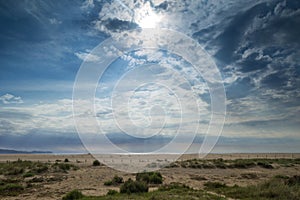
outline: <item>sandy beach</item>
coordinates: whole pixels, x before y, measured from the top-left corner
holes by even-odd
[[[1,199],[17,200],[18,199],[42,199],[46,200],[55,199],[61,199],[62,196],[73,189],[79,189],[85,195],[97,196],[104,195],[111,189],[118,190],[118,187],[110,186],[103,186],[104,182],[111,179],[116,175],[121,176],[126,180],[129,178],[134,179],[135,175],[131,173],[121,172],[106,166],[93,166],[92,164],[95,158],[88,154],[68,155],[52,155],[16,154],[0,155],[0,162],[4,163],[9,162],[17,161],[18,159],[51,164],[56,163],[63,163],[65,159],[68,159],[69,163],[73,165],[78,166],[78,170],[71,170],[66,173],[56,172],[47,173],[26,178],[22,180],[25,184],[35,178],[40,178],[41,182],[33,183],[38,186],[16,196],[11,196],[1,197]],[[209,181],[219,181],[231,185],[236,184],[242,186],[258,183],[268,179],[276,175],[299,175],[300,165],[296,165],[291,167],[285,167],[274,164],[274,169],[269,169],[263,168],[258,166],[244,169],[232,168],[221,169],[217,168],[199,169],[178,167],[172,168],[164,168],[159,170],[163,176],[165,185],[172,182],[178,182],[183,183],[195,189],[203,189],[204,182]],[[280,159],[278,158],[291,159],[300,158],[300,154],[281,154],[210,154],[204,160],[223,159],[223,160],[246,159]],[[198,158],[198,155],[183,155],[177,162]],[[160,161],[159,156],[155,155],[144,155],[144,160],[151,159]],[[0,175],[0,179],[6,179],[5,175]],[[139,162],[139,159],[133,159],[133,161]],[[160,155],[161,159],[165,156]],[[150,188],[151,191],[156,188]]]

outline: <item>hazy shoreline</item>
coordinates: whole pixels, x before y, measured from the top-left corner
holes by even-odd
[[[56,154],[0,154],[0,162],[12,161],[20,159],[24,160],[28,160],[46,162],[53,162],[58,160],[62,160],[66,158],[75,160],[78,162],[89,162],[95,159],[92,154]],[[300,153],[232,153],[214,154],[215,153],[206,155],[203,159],[216,159],[220,158],[225,159],[243,159],[264,158],[268,158],[272,159],[277,158],[300,158]],[[95,157],[101,156],[103,158],[116,158],[121,157],[125,158],[132,157],[132,158],[137,157],[161,159],[170,156],[174,157],[178,157],[178,160],[186,160],[190,159],[199,158],[199,154],[185,154],[181,155],[175,154],[137,154],[133,155],[107,154],[100,154]]]

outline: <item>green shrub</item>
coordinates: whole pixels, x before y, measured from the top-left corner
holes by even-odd
[[[112,180],[113,184],[120,184],[124,182],[122,177],[120,177],[116,175],[115,175]]]
[[[229,165],[229,167],[234,168],[245,168],[243,169],[248,168],[255,167],[256,165],[256,163],[254,161],[250,160],[236,159],[238,160],[234,160],[233,163]]]
[[[19,194],[20,192],[24,190],[24,187],[22,185],[10,183],[3,186],[0,186],[0,195],[15,196]]]
[[[79,169],[78,168],[78,167],[72,164],[64,163],[56,163],[52,165],[54,166],[53,167],[57,170],[61,170],[60,171],[66,172],[72,169],[75,170]]]
[[[163,182],[161,173],[159,172],[145,172],[141,173],[137,173],[136,176],[136,180],[139,181],[146,182],[144,183],[151,184],[161,184]]]
[[[63,200],[77,200],[82,198],[85,196],[78,190],[74,190],[70,192],[65,195],[62,199]]]
[[[44,165],[42,166],[40,166],[34,169],[35,172],[41,174],[39,173],[43,173],[47,171],[48,170],[48,166]]]
[[[256,163],[258,164],[257,165],[264,168],[269,169],[273,169],[274,167],[272,165],[265,161],[266,162],[261,161]]]
[[[70,170],[71,168],[72,167],[68,164],[61,163],[59,164],[58,165],[58,166],[61,170],[66,171]]]
[[[295,185],[300,185],[300,175],[295,175],[295,176],[288,178],[288,181],[287,179],[286,184],[290,186]]]
[[[134,181],[130,179],[128,179],[120,188],[120,193],[125,193],[129,194],[134,193],[141,193],[148,192],[149,188],[147,184],[144,182],[138,181]]]
[[[33,177],[35,174],[31,172],[28,172],[23,175],[24,178],[29,177]]]
[[[289,179],[289,176],[278,174],[279,175],[275,175],[274,178],[281,179]]]
[[[163,185],[158,188],[159,191],[167,191],[179,189],[187,189],[187,190],[191,189],[190,187],[184,184],[176,182],[173,182],[167,185]]]
[[[205,184],[207,190],[211,190],[216,192],[216,193],[225,195],[227,197],[238,199],[271,199],[282,200],[299,199],[300,193],[300,184],[297,184],[297,178],[293,179],[284,180],[284,179],[275,178],[256,185],[249,185],[245,187],[241,187],[236,185],[231,187],[232,186],[227,186],[223,184],[217,183],[211,183]],[[292,180],[291,182],[288,180]]]
[[[8,170],[6,173],[6,175],[18,175],[24,173],[24,169],[20,167],[13,167],[9,169]]]
[[[224,183],[214,182],[209,182],[211,181],[207,182],[204,184],[205,187],[210,189],[217,188],[223,188],[227,187]]]
[[[114,195],[118,193],[116,190],[112,190],[110,189],[107,193],[107,195]]]
[[[162,184],[162,177],[160,173],[152,173],[154,174],[150,175],[149,179],[149,183],[154,184]]]
[[[65,158],[64,162],[69,162],[68,158]]]
[[[105,182],[104,183],[105,186],[109,186],[114,185],[114,186],[119,185],[124,182],[122,177],[120,177],[116,175],[115,175],[112,180],[109,180]]]
[[[93,161],[93,166],[100,166],[101,163],[97,160]]]
[[[105,186],[110,186],[114,183],[110,180],[106,181],[104,183]]]
[[[227,165],[225,164],[223,159],[221,158],[219,159],[213,160],[214,164],[217,168],[226,169],[227,167]]]

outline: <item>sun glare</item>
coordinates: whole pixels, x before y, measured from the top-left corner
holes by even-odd
[[[153,11],[150,5],[151,4],[146,4],[144,7],[139,10],[137,16],[135,20],[138,25],[142,28],[155,28],[161,20],[161,16],[160,16]]]
[[[148,16],[147,16],[141,20],[139,24],[141,28],[155,28],[157,24],[158,22],[159,24],[160,18],[156,15],[150,15]]]

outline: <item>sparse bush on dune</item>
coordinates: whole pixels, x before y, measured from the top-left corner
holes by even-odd
[[[267,169],[273,169],[274,168],[269,162],[265,161],[261,161],[257,162],[257,165]]]
[[[78,190],[74,190],[70,192],[65,195],[62,199],[63,200],[78,200],[84,197],[84,195]]]
[[[290,186],[296,185],[300,186],[300,175],[295,175],[295,176],[288,178],[286,182],[284,182]]]
[[[286,177],[282,178],[278,177],[256,185],[250,185],[245,187],[241,187],[237,185],[229,186],[220,182],[211,182],[209,181],[204,184],[206,190],[199,190],[191,188],[188,186],[181,183],[173,183],[162,185],[155,191],[148,192],[148,186],[145,181],[134,181],[130,179],[120,186],[120,193],[114,190],[109,190],[106,196],[92,197],[83,196],[82,199],[89,200],[104,200],[113,199],[117,200],[128,199],[136,200],[145,199],[184,199],[218,200],[230,198],[237,199],[262,199],[266,200],[270,199],[281,200],[299,200],[300,194],[300,176],[295,175],[287,179]],[[213,190],[213,193],[209,192]]]
[[[114,195],[119,193],[115,190],[111,190],[111,188],[107,193],[107,195]]]
[[[72,169],[73,170],[77,170],[78,168],[78,167],[72,164],[64,163],[56,163],[52,165],[52,169],[53,167],[55,171],[58,172],[65,172],[65,173],[70,170]]]
[[[18,167],[13,167],[9,169],[5,172],[5,175],[18,175],[23,173],[24,172],[24,168]]]
[[[33,177],[35,174],[31,172],[28,172],[24,174],[23,175],[24,178],[29,177]]]
[[[137,173],[136,176],[136,180],[138,181],[142,181],[148,184],[161,184],[163,181],[162,176],[160,172],[143,172],[141,173]]]
[[[112,180],[112,182],[116,184],[120,184],[124,182],[122,177],[115,175]]]
[[[250,185],[245,187],[241,187],[236,185],[234,186],[227,186],[224,184],[216,182],[208,182],[204,184],[207,190],[213,191],[219,194],[222,194],[228,197],[238,199],[265,199],[288,200],[300,200],[300,184],[297,180],[296,176],[287,179],[275,178],[259,184],[255,185]]]
[[[228,167],[231,168],[243,168],[241,169],[250,168],[256,166],[256,163],[251,160],[243,159],[236,159],[238,160],[234,160],[233,163],[229,164]]]
[[[172,182],[172,183],[160,186],[158,189],[160,191],[167,191],[175,189],[191,189],[190,187],[184,184],[176,182]]]
[[[94,160],[93,162],[93,166],[100,166],[101,164],[98,160]]]
[[[205,169],[211,169],[215,168],[222,169],[231,168],[246,169],[255,167],[259,167],[267,169],[274,169],[274,164],[276,164],[283,167],[291,167],[297,165],[299,165],[300,163],[299,159],[266,159],[262,158],[250,159],[245,159],[225,160],[221,158],[217,159],[207,160],[200,159],[196,159],[177,161],[173,163],[171,163],[165,168],[171,168],[180,167],[184,168]]]
[[[4,186],[0,186],[0,195],[9,196],[15,196],[17,195],[24,190],[24,187],[22,185],[11,183],[7,184],[2,185]]]
[[[122,177],[115,175],[112,179],[112,180],[105,181],[104,184],[105,186],[109,186],[113,185],[116,186],[122,184],[124,182]]]
[[[109,181],[105,181],[104,184],[105,186],[109,186],[113,185],[113,184],[112,180],[107,180]]]
[[[47,165],[40,165],[36,166],[36,167],[32,169],[32,171],[38,173],[38,174],[43,173],[47,171],[49,169]]]
[[[289,179],[289,176],[285,175],[277,174],[279,175],[275,175],[274,178],[283,179]]]
[[[227,187],[226,184],[218,182],[209,182],[211,181],[207,182],[203,185],[208,189],[221,188],[223,188]]]
[[[124,183],[120,188],[120,193],[125,193],[129,194],[134,193],[141,193],[148,192],[149,188],[147,184],[145,182],[139,181],[134,181],[130,179],[128,179],[128,180],[124,182]]]

